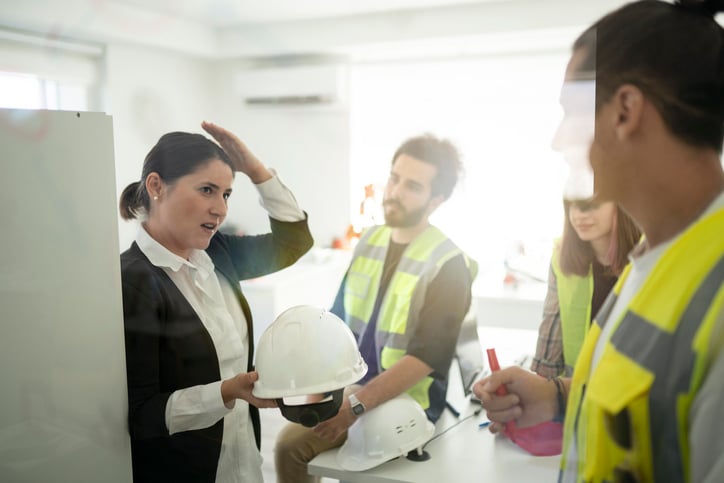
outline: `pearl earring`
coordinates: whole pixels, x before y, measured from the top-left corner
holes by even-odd
[[[156,200],[158,200],[158,196],[154,196],[153,198],[154,202]]]

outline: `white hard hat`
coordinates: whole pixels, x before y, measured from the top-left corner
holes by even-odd
[[[318,307],[300,305],[288,309],[278,316],[260,337],[256,357],[256,369],[260,379],[254,384],[253,395],[259,398],[276,399],[283,414],[289,420],[312,426],[335,415],[341,405],[343,388],[360,380],[367,371],[367,367],[359,351],[353,334],[342,320],[330,312]],[[334,401],[302,405],[285,405],[282,398],[319,394],[332,395]]]
[[[350,471],[361,471],[369,469],[421,447],[433,436],[435,429],[433,423],[428,420],[422,407],[406,392],[362,414],[348,430],[348,438],[337,453],[337,462],[344,469]]]

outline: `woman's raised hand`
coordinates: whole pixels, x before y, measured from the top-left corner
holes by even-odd
[[[237,136],[230,131],[213,123],[204,120],[201,125],[203,129],[215,139],[231,159],[235,171],[241,172],[247,175],[255,185],[270,179],[273,175],[266,167],[247,147]]]

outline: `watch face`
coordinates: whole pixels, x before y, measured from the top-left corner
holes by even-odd
[[[358,403],[351,408],[354,415],[358,416],[362,414],[365,410],[364,406],[360,403]]]

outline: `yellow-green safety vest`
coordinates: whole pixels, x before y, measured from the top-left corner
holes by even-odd
[[[724,209],[720,209],[691,226],[667,249],[618,320],[607,320],[631,268],[627,267],[601,309],[585,340],[574,371],[566,415],[561,468],[573,467],[576,481],[590,482],[629,481],[649,482],[653,481],[690,482],[690,450],[687,431],[690,406],[704,378],[712,357],[709,340],[717,319],[724,310]],[[609,323],[614,325],[610,340],[606,341],[599,361],[591,374],[591,360],[603,327]],[[571,445],[575,445],[578,460],[569,463],[566,459]]]
[[[378,367],[382,370],[388,369],[407,353],[407,348],[416,327],[428,284],[433,280],[443,265],[452,258],[464,253],[436,227],[430,226],[409,244],[403,253],[396,270],[389,283],[378,313],[375,337],[378,357]],[[369,228],[361,237],[355,249],[354,258],[347,273],[344,295],[344,306],[347,324],[355,334],[362,334],[373,312],[392,230],[386,224]],[[425,410],[430,406],[429,390],[434,378],[427,376],[407,391]],[[477,269],[474,261],[465,256],[472,282]]]
[[[590,325],[591,317],[593,289],[593,275],[590,267],[587,276],[569,275],[562,272],[560,266],[560,244],[555,242],[551,263],[552,268],[556,278],[559,312],[560,316],[564,361],[567,374],[571,374],[581,349],[586,334]]]

